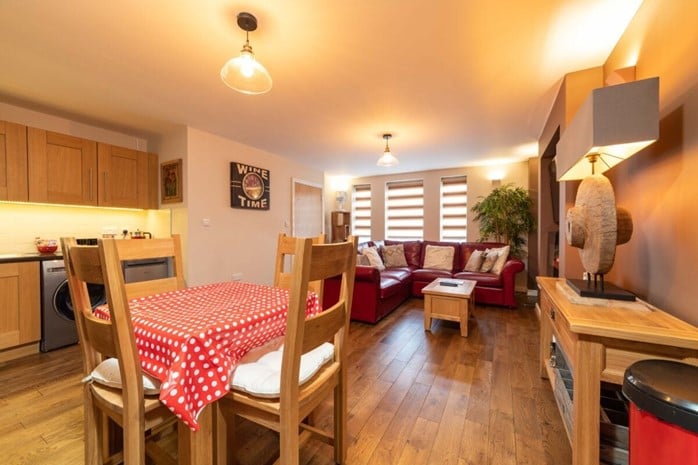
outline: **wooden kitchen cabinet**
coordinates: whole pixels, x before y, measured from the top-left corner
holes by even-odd
[[[27,131],[28,153],[29,201],[66,204],[93,205],[98,205],[97,186],[97,143],[93,141],[40,129],[29,127]]]
[[[573,465],[598,465],[600,458],[600,413],[601,382],[618,385],[623,383],[625,369],[637,360],[656,358],[682,361],[698,365],[698,328],[667,313],[641,302],[600,301],[595,299],[580,299],[567,285],[564,279],[538,277],[540,324],[540,336],[539,359],[541,376],[550,380],[571,442]],[[556,369],[555,355],[550,353],[553,347],[562,352],[572,374],[572,406],[561,403],[560,390],[555,388],[562,384]]]
[[[39,341],[41,337],[40,314],[40,292],[39,261],[26,261],[0,264],[0,350],[7,349]]]
[[[153,154],[35,128],[28,127],[27,132],[27,151],[28,168],[23,179],[28,180],[28,201],[33,202],[150,209],[158,209],[158,155]],[[0,187],[0,199],[3,194]]]
[[[0,200],[15,201],[28,201],[28,196],[27,137],[27,130],[26,126],[4,121],[0,121]]]
[[[157,155],[107,144],[99,143],[97,148],[98,152],[98,202],[100,206],[135,208],[158,208],[157,197]]]

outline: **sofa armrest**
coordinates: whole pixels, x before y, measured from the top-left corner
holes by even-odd
[[[355,273],[355,282],[361,281],[366,282],[374,282],[380,284],[380,273],[378,269],[371,266],[357,265]]]
[[[524,270],[525,266],[521,260],[514,258],[509,258],[503,267],[501,274],[503,286],[503,291],[505,298],[505,305],[512,306],[516,305],[515,301],[513,298],[515,291],[515,284],[516,274]]]

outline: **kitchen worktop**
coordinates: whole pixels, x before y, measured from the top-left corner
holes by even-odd
[[[48,254],[43,254],[36,252],[32,253],[10,253],[0,254],[0,263],[22,262],[27,261],[38,261],[51,260],[62,259],[63,257],[60,252]]]

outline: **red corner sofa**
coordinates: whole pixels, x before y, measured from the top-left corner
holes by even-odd
[[[500,274],[463,271],[472,251],[503,247],[505,244],[490,242],[477,242],[399,241],[369,241],[359,245],[359,254],[364,247],[377,247],[380,254],[381,246],[403,244],[407,266],[388,268],[382,271],[370,266],[357,265],[356,269],[351,316],[352,320],[375,323],[396,308],[409,297],[423,297],[422,289],[436,278],[447,278],[466,279],[478,281],[475,288],[475,302],[483,304],[515,307],[515,275],[525,269],[523,261],[509,256]],[[427,245],[446,246],[454,247],[453,267],[450,271],[423,268]],[[323,306],[328,306],[337,301],[339,291],[339,279],[330,279],[325,282],[323,296]]]

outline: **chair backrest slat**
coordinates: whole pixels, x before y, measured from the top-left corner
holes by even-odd
[[[287,320],[287,327],[282,364],[282,379],[297,379],[301,355],[325,342],[333,341],[335,345],[335,357],[344,357],[343,345],[347,336],[354,280],[356,261],[356,239],[350,235],[346,242],[331,244],[312,244],[311,239],[297,239],[289,298],[289,308]],[[323,280],[340,274],[342,282],[338,301],[333,305],[316,316],[306,319],[307,294],[310,280]],[[282,397],[293,398],[295,386],[288,392],[282,391]]]
[[[291,289],[293,272],[292,271],[286,271],[286,258],[292,260],[296,252],[296,245],[298,238],[281,233],[278,237],[275,262],[274,279],[274,286],[280,288]],[[308,288],[317,294],[322,302],[323,284],[323,280],[311,280]],[[325,240],[325,235],[321,234],[312,238],[312,244],[324,244]],[[293,263],[291,262],[291,270],[293,269]]]

